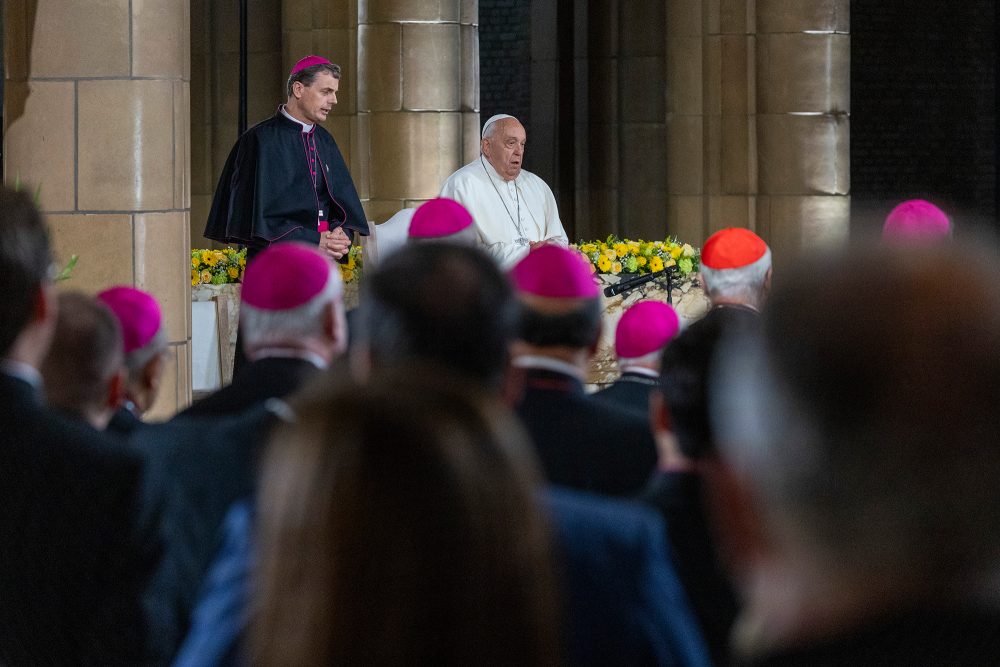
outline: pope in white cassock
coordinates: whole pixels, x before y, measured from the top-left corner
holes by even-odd
[[[479,243],[491,254],[504,269],[510,268],[526,255],[531,247],[546,242],[569,243],[559,218],[556,202],[551,190],[543,180],[534,174],[521,168],[526,138],[525,127],[515,118],[505,113],[490,117],[483,126],[480,156],[448,177],[441,189],[440,196],[453,199],[464,205],[474,218]]]

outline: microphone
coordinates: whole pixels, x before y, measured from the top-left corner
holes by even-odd
[[[666,277],[669,283],[670,275],[669,270],[665,270],[657,272],[633,277],[604,288],[603,292],[606,297],[612,297],[626,292],[662,277]]]

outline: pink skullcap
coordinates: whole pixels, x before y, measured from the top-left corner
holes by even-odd
[[[441,197],[427,201],[414,212],[409,226],[408,235],[414,238],[436,238],[449,236],[457,233],[467,228],[473,224],[473,218],[464,206],[452,199]]]
[[[306,68],[323,64],[333,64],[328,59],[315,55],[309,55],[299,60],[291,69],[290,76],[295,74]]]
[[[933,240],[948,236],[951,229],[951,224],[947,215],[939,208],[930,202],[919,199],[915,199],[902,202],[893,209],[886,218],[883,228],[882,235],[884,239],[895,240]]]
[[[717,232],[708,238],[701,249],[701,264],[710,269],[716,270],[740,268],[752,264],[761,258],[768,250],[766,243],[758,236],[746,228],[727,228]]]
[[[319,251],[310,246],[294,242],[273,244],[259,254],[246,266],[241,293],[241,301],[254,308],[270,311],[290,310],[305,304],[322,292],[331,276],[331,264]]]
[[[663,348],[676,334],[679,328],[679,318],[672,306],[659,301],[642,301],[632,306],[622,315],[616,328],[615,347],[618,358],[634,358],[641,357]]]
[[[125,286],[115,286],[99,293],[96,298],[109,307],[119,322],[123,334],[124,352],[128,354],[147,345],[161,328],[162,318],[160,307],[154,297],[143,291]]]
[[[600,292],[587,261],[580,253],[555,244],[545,244],[532,250],[510,270],[510,276],[515,286],[520,292],[537,296],[553,298],[597,298]]]

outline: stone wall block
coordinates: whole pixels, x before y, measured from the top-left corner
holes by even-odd
[[[132,75],[173,78],[190,78],[190,36],[188,32],[190,3],[176,0],[133,0],[131,5],[132,11]]]
[[[138,213],[134,215],[135,263],[135,286],[154,295],[160,304],[164,315],[164,326],[170,342],[181,342],[187,339],[190,328],[190,246],[188,213],[184,211],[162,213]]]
[[[481,146],[481,122],[480,114],[478,112],[464,112],[461,114],[462,118],[462,123],[461,154],[453,170],[472,161],[480,154]]]
[[[763,35],[757,37],[757,68],[758,108],[760,113],[818,112],[848,111],[850,106],[850,37],[846,35],[824,35],[796,33]]]
[[[700,116],[675,115],[667,116],[666,133],[666,181],[668,193],[672,195],[700,195],[704,193],[704,118]]]
[[[152,209],[157,210],[173,208],[174,194],[173,82],[168,80],[86,80],[79,82],[78,123],[79,130],[78,151],[78,209],[83,210],[107,211]],[[108,100],[115,100],[116,104],[108,105]]]
[[[704,216],[705,212],[704,196],[696,195],[680,195],[667,197],[666,214],[667,230],[669,234],[674,235],[684,242],[700,246],[706,237]]]
[[[850,25],[850,0],[756,0],[756,15],[757,29],[759,33],[790,33],[806,31],[832,31],[848,33]]]
[[[458,166],[462,150],[461,139],[462,115],[458,113],[429,113],[404,112],[400,113],[373,113],[371,121],[371,152],[373,156],[382,156],[372,164],[372,199],[385,199],[430,198],[437,195],[443,182]]]
[[[461,109],[462,56],[460,34],[460,26],[453,24],[404,24],[402,31],[402,71],[403,109],[411,110],[457,111]]]
[[[360,59],[358,75],[358,111],[399,111],[402,107],[402,26],[398,24],[359,25],[358,36]]]
[[[70,279],[59,284],[60,289],[77,290],[93,294],[115,284],[134,285],[132,216],[127,214],[100,215],[84,214],[51,214],[46,217],[50,232],[55,263],[62,268],[74,253],[79,259]]]
[[[845,116],[818,115],[783,115],[757,115],[759,187],[762,193],[795,195],[844,194],[849,193],[849,122]]]
[[[460,107],[463,112],[468,111],[478,112],[480,108],[480,77],[478,28],[473,25],[461,25],[460,30]]]
[[[796,196],[760,196],[757,211],[757,232],[767,240],[771,246],[776,265],[786,264],[803,250],[836,247],[847,242],[849,234],[850,216],[850,196]]]
[[[58,0],[34,0],[26,5],[34,5],[35,11],[30,57],[30,76],[37,78],[62,77],[129,76],[130,64],[129,57],[130,21],[128,0],[104,0],[100,2],[65,2]]]
[[[703,10],[704,0],[666,0],[666,28],[672,37],[666,40],[669,45],[678,36],[696,36],[700,38],[703,33]]]
[[[663,123],[666,111],[665,76],[664,60],[662,56],[634,57],[621,59],[621,107],[622,121],[626,123]]]
[[[4,174],[8,182],[19,180],[32,190],[39,188],[39,204],[44,211],[69,211],[75,209],[75,191],[74,148],[76,141],[74,122],[75,87],[73,82],[59,81],[47,81],[17,82],[7,81],[5,87],[5,106],[23,108],[24,112],[7,127],[5,134]]]
[[[400,2],[396,0],[368,0],[362,3],[365,5],[364,23],[377,23],[407,21],[445,22],[458,23],[461,17],[462,0],[410,0],[406,2]]]
[[[703,112],[703,66],[702,59],[703,37],[699,36],[681,36],[668,40],[666,47],[666,109],[667,113],[692,114],[699,114]]]

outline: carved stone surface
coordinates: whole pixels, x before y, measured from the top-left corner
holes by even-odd
[[[709,302],[698,282],[690,280],[673,286],[669,299],[665,287],[658,281],[641,286],[622,296],[602,297],[604,309],[602,334],[598,349],[591,361],[588,382],[597,388],[615,381],[619,376],[614,348],[615,329],[623,312],[636,303],[643,300],[655,300],[672,303],[682,321],[682,328],[706,314],[709,307]],[[604,286],[619,282],[620,277],[608,274],[598,274]]]

